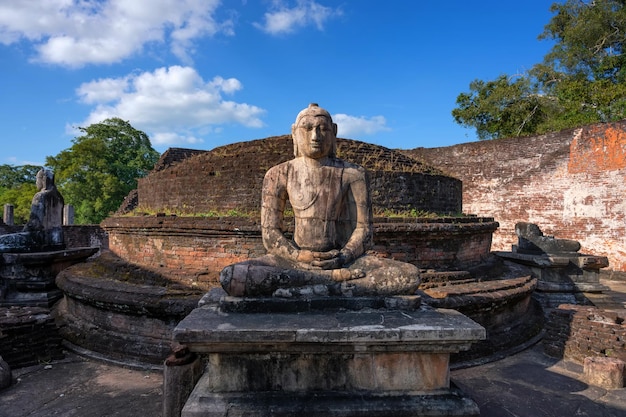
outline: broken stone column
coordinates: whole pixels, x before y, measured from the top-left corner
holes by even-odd
[[[75,215],[74,211],[74,207],[71,205],[65,205],[63,208],[63,225],[73,225],[74,223],[74,215]]]
[[[198,380],[202,375],[204,366],[200,357],[196,354],[189,351],[186,347],[180,346],[173,349],[173,353],[166,359],[164,364],[163,385],[163,416],[170,417],[180,417],[184,405]]]
[[[4,204],[3,220],[6,225],[13,225],[14,223],[14,206],[11,204]]]

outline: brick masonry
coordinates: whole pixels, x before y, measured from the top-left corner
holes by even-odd
[[[626,120],[618,123],[592,125],[539,136],[474,142],[439,148],[419,148],[404,152],[463,181],[463,211],[481,216],[493,216],[500,226],[493,239],[493,250],[509,250],[517,241],[514,230],[515,222],[522,221],[535,223],[548,235],[578,240],[582,246],[581,252],[609,257],[609,270],[626,271],[626,138]]]
[[[164,153],[156,167],[147,177],[138,180],[137,201],[138,208],[148,212],[171,212],[179,214],[199,214],[211,212],[225,213],[230,210],[247,211],[256,211],[260,210],[261,192],[264,175],[269,168],[293,158],[293,146],[291,137],[287,135],[227,145],[213,150],[193,153],[188,150],[171,149]],[[375,212],[388,209],[400,211],[412,209],[447,214],[461,212],[462,185],[460,181],[396,151],[375,145],[351,140],[338,139],[337,155],[343,159],[363,166],[369,171],[372,187],[372,201]]]
[[[626,327],[623,316],[619,316],[616,312],[599,309],[595,307],[565,304],[551,312],[545,327],[546,332],[543,342],[545,352],[551,356],[573,360],[582,363],[586,357],[612,357],[626,361]]]
[[[40,364],[59,359],[64,357],[59,334],[53,318],[48,309],[37,307],[9,307],[0,309],[0,355],[12,368],[16,368]]]
[[[205,289],[216,285],[219,273],[225,266],[266,254],[261,238],[259,220],[234,217],[212,218],[165,216],[142,216],[130,217],[124,216],[105,219],[101,226],[109,233],[109,249],[121,258],[142,266],[167,269],[171,276],[171,270],[183,270],[195,276],[199,287]],[[377,219],[374,225],[374,245],[371,252],[378,256],[413,263],[423,268],[449,267],[462,267],[477,264],[489,253],[492,233],[499,226],[490,218],[471,218],[424,219]]]

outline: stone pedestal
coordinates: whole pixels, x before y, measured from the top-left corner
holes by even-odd
[[[86,247],[54,251],[23,253],[0,253],[0,306],[25,306],[50,307],[64,295],[55,285],[55,278],[60,271],[78,262],[83,261],[98,251],[98,247]]]
[[[537,285],[534,296],[541,304],[546,313],[562,304],[589,304],[585,297],[584,293],[600,293],[609,289],[599,282],[599,270],[608,266],[608,258],[603,256],[587,255],[574,252],[554,254],[541,253],[535,254],[515,252],[515,246],[513,252],[494,252],[500,257],[529,267],[533,274],[537,279]]]
[[[175,341],[204,356],[207,367],[181,412],[184,417],[207,416],[395,416],[479,416],[475,402],[450,385],[448,356],[452,353],[468,349],[473,342],[485,338],[485,329],[456,311],[414,306],[414,297],[371,298],[311,300],[247,300],[226,298],[219,302],[210,302],[196,309],[177,326],[174,332]]]

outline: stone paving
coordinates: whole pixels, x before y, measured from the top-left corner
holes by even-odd
[[[13,371],[14,385],[0,392],[0,417],[33,417],[66,416],[94,417],[109,416],[157,416],[161,415],[162,376],[160,371],[134,370],[89,359],[68,353],[64,360],[18,369]],[[582,380],[582,366],[568,361],[561,361],[544,355],[540,343],[524,351],[495,362],[453,371],[450,377],[458,386],[478,403],[482,417],[567,417],[572,416],[605,417],[626,417],[626,388],[607,390],[588,385]],[[612,289],[610,299],[605,299],[606,306],[623,312],[626,301],[626,280],[607,281],[602,282]]]

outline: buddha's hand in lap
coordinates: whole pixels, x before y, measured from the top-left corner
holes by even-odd
[[[338,282],[361,278],[365,277],[366,273],[360,269],[351,269],[344,267],[352,262],[355,259],[349,251],[345,251],[333,250],[324,252],[320,252],[305,250],[300,250],[297,257],[297,262],[302,269],[311,270],[330,270],[332,279]]]
[[[352,256],[348,253],[336,250],[321,252],[306,250],[300,250],[296,260],[304,269],[317,270],[333,270],[341,268],[352,261]]]

